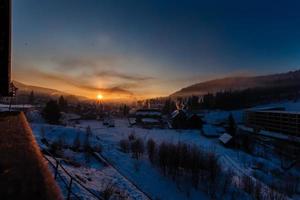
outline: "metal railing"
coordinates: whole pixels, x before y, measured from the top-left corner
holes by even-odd
[[[66,199],[69,200],[71,199],[71,195],[77,199],[79,200],[82,198],[81,197],[77,195],[73,190],[72,192],[72,187],[74,184],[74,183],[80,187],[93,197],[98,200],[104,200],[103,197],[100,196],[91,190],[81,183],[81,181],[76,178],[72,175],[66,170],[58,159],[54,157],[51,153],[44,149],[43,148],[43,152],[44,152],[54,160],[56,162],[53,162],[44,154],[43,153],[44,157],[53,168],[54,170],[54,178],[56,181],[59,177],[60,178],[65,187],[64,189],[68,190],[67,191]],[[62,173],[66,175],[69,179],[69,181],[63,177]]]

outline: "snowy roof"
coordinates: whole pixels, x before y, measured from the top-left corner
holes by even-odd
[[[152,115],[161,116],[161,112],[159,110],[151,109],[147,109],[143,110],[137,110],[136,115],[142,115],[142,116],[147,115],[151,115],[154,116]]]
[[[144,118],[143,117],[142,122],[147,123],[159,123],[160,121],[156,119],[150,118]]]
[[[293,136],[281,133],[269,131],[264,130],[260,130],[257,134],[263,135],[269,137],[285,140],[289,141],[293,141],[300,142],[300,137]],[[254,133],[257,133],[252,130],[254,129],[253,128],[242,125],[238,125],[239,129],[250,132]]]
[[[129,123],[134,124],[132,123],[136,123],[136,119],[134,118],[128,118],[129,122]]]
[[[281,110],[285,110],[285,109],[284,107],[274,106],[267,106],[263,107],[256,107],[247,109],[244,111],[266,111],[275,110],[273,111],[277,110],[275,111]]]
[[[177,116],[180,112],[180,110],[176,110],[172,112],[171,117],[173,118]]]
[[[174,118],[178,115],[181,114],[185,114],[183,115],[187,116],[187,111],[185,110],[177,110],[173,111],[173,113],[171,115],[172,118]]]
[[[300,110],[300,101],[295,102],[293,101],[282,101],[284,102],[273,103],[266,105],[258,106],[244,110],[247,111],[268,111],[266,112],[272,111],[277,112],[282,111],[282,113],[293,114],[299,114]]]
[[[300,113],[299,111],[286,111],[272,110],[264,110],[260,111],[256,111],[256,112],[265,113],[271,113],[284,114],[288,114],[299,115]]]
[[[227,144],[232,138],[232,136],[226,133],[225,133],[219,137],[219,139],[222,143]]]

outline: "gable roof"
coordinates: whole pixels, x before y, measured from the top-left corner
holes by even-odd
[[[176,110],[171,114],[171,118],[173,119],[177,117],[179,114],[180,116],[180,114],[185,116],[186,118],[186,112],[183,110]]]

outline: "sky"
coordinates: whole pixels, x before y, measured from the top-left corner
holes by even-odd
[[[211,0],[207,1],[197,0],[48,0],[14,0],[13,7],[13,78],[23,83],[56,89],[73,94],[96,98],[100,93],[105,99],[144,98],[166,96],[188,85],[220,77],[254,75],[284,72],[300,68],[300,0],[270,1]]]

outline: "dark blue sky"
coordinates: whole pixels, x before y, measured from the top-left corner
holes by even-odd
[[[31,84],[46,86],[51,82],[52,87],[59,87],[63,90],[73,93],[77,87],[81,94],[90,96],[98,91],[106,94],[123,93],[127,95],[144,96],[166,95],[184,86],[211,78],[241,74],[261,74],[287,71],[299,68],[300,60],[300,1],[202,1],[124,0],[14,0],[14,32],[15,78]],[[34,80],[30,77],[34,72],[36,76]]]

